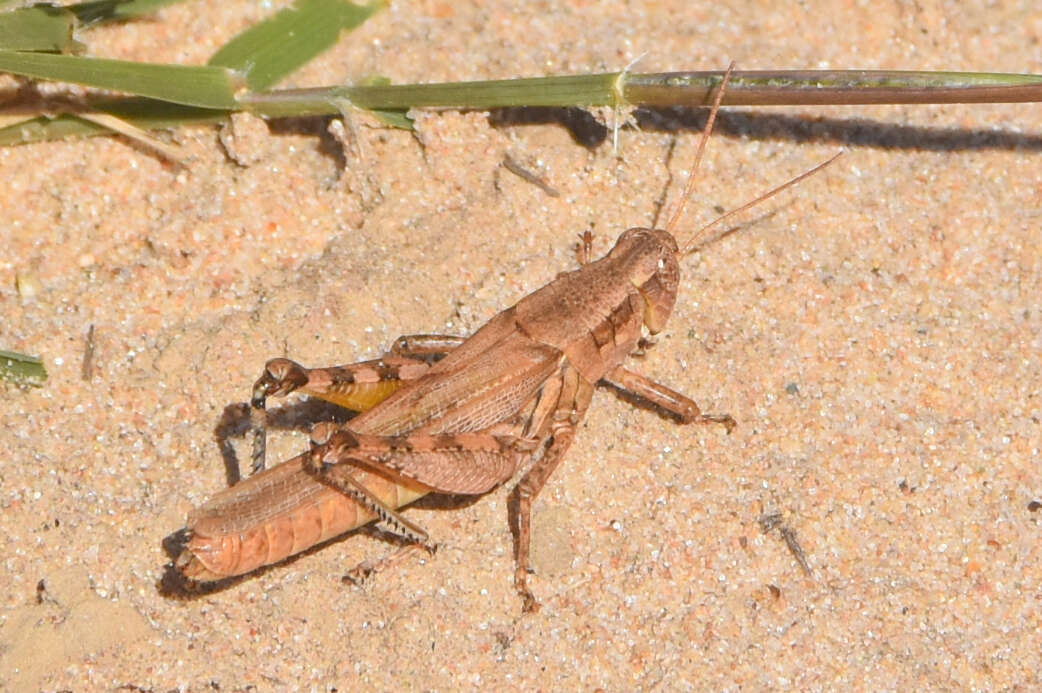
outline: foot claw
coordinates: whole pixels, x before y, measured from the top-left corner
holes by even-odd
[[[521,594],[523,602],[522,607],[522,613],[527,614],[532,614],[536,613],[540,610],[541,606],[532,593],[527,590]]]
[[[364,588],[370,584],[376,572],[375,568],[368,562],[363,562],[342,576],[341,581],[344,584],[350,584],[360,588]]]

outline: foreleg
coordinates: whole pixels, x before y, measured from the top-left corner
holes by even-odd
[[[697,404],[688,397],[642,375],[619,366],[601,380],[616,388],[645,400],[676,416],[682,424],[722,424],[730,434],[736,426],[735,420],[728,414],[719,415],[703,414]]]

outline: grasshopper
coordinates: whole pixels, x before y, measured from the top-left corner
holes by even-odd
[[[514,582],[527,613],[539,607],[527,584],[532,504],[570,446],[597,384],[608,384],[671,413],[680,423],[721,424],[730,433],[736,423],[730,415],[703,414],[692,399],[623,366],[625,360],[665,327],[677,297],[681,258],[694,248],[693,240],[710,227],[816,172],[830,160],[706,226],[683,248],[672,234],[693,186],[694,172],[666,229],[632,228],[622,233],[605,257],[590,261],[591,234],[585,235],[578,269],[563,274],[492,318],[469,338],[425,335],[399,338],[385,358],[337,367],[309,369],[284,358],[270,360],[255,385],[251,401],[255,431],[252,477],[212,498],[188,517],[189,540],[175,565],[187,579],[210,582],[249,572],[375,520],[407,540],[407,544],[382,562],[361,564],[348,575],[361,580],[418,547],[434,550],[427,533],[396,511],[427,493],[483,494],[519,475],[510,506],[516,534]],[[265,471],[265,400],[299,391],[362,412],[346,424],[318,423],[312,428],[310,451]],[[694,169],[699,167],[731,70],[722,79],[700,139]]]

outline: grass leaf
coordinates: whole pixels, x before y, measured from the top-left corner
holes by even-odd
[[[342,30],[357,27],[381,6],[378,2],[364,6],[341,0],[298,0],[292,5],[244,31],[223,46],[209,61],[209,65],[226,67],[244,73],[250,90],[259,91],[269,88],[336,43]]]
[[[226,111],[200,108],[141,98],[97,100],[90,106],[91,110],[115,116],[143,130],[170,128],[193,124],[222,122],[228,116]],[[0,128],[0,146],[79,136],[109,135],[110,129],[78,117],[77,112],[30,117]]]
[[[47,378],[47,372],[40,358],[0,349],[0,379],[18,385],[39,387],[43,385]]]
[[[92,24],[126,20],[153,13],[163,7],[183,0],[97,0],[92,2],[85,2],[67,6],[65,9],[75,14],[81,26],[88,26]]]
[[[235,77],[233,72],[223,67],[169,65],[84,57],[8,51],[0,51],[0,70],[33,78],[76,83],[98,88],[125,92],[181,104],[229,110],[239,107],[235,97]]]
[[[83,45],[73,39],[73,31],[76,25],[76,16],[65,8],[37,5],[0,14],[0,48],[7,50],[40,51],[62,53],[77,52],[81,49]]]

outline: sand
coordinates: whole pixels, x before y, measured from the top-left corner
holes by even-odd
[[[459,509],[417,508],[407,513],[442,545],[432,560],[407,562],[362,590],[339,582],[348,567],[391,550],[373,536],[353,536],[209,594],[188,598],[166,589],[163,539],[183,526],[187,512],[228,483],[218,439],[227,437],[243,466],[242,405],[267,358],[284,355],[313,366],[377,357],[400,333],[466,333],[575,262],[575,235],[592,228],[599,255],[625,227],[651,224],[665,189],[672,201],[688,174],[697,137],[692,127],[654,125],[622,131],[618,156],[608,144],[584,149],[559,123],[492,126],[485,112],[420,114],[416,134],[378,128],[359,116],[364,156],[347,170],[326,120],[177,129],[168,136],[188,154],[183,170],[118,136],[0,148],[0,347],[41,355],[51,376],[40,390],[4,389],[0,405],[0,674],[5,690],[596,690],[1030,690],[1040,688],[1042,565],[1042,501],[1042,310],[1042,118],[1036,105],[989,106],[745,109],[723,117],[684,225],[690,229],[846,148],[836,165],[746,217],[753,223],[687,259],[678,304],[658,343],[635,367],[739,422],[730,437],[717,427],[683,428],[599,390],[567,459],[537,502],[532,584],[543,610],[524,617],[511,583],[513,564],[503,488]],[[646,4],[395,3],[290,80],[304,86],[350,83],[378,73],[401,83],[619,70],[639,55],[641,70],[805,67],[1042,71],[1042,12],[1017,5],[825,2],[766,10],[762,3],[677,3]],[[171,6],[154,19],[82,33],[90,55],[196,64],[265,11],[258,2]],[[778,512],[804,549],[812,573],[804,574],[777,529],[763,534],[759,519]],[[306,446],[306,430],[284,430],[272,437],[272,457],[285,458]],[[558,198],[501,167],[507,154],[545,180]],[[80,372],[90,324],[97,344],[89,381]],[[17,294],[16,275],[38,287],[34,296]]]

